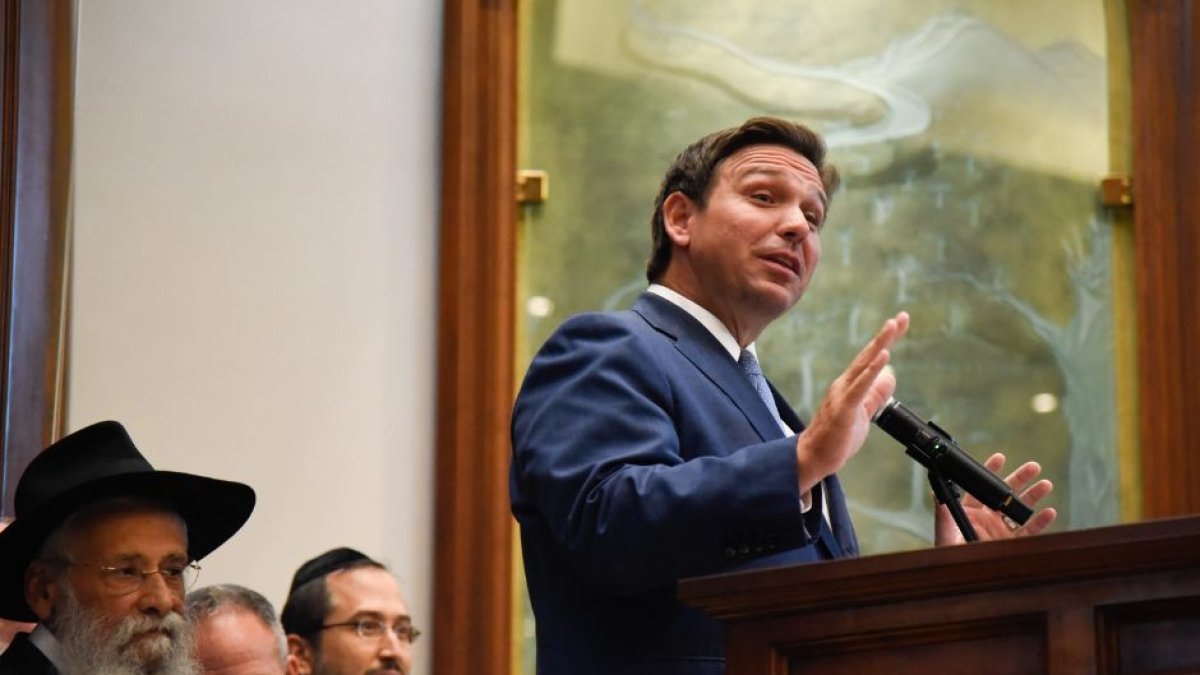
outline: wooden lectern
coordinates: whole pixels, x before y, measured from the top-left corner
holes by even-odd
[[[705,611],[727,624],[727,675],[813,673],[820,675],[905,674],[1005,675],[1166,674],[1200,673],[1200,516],[1026,538],[753,571],[683,580],[677,590],[682,601]]]

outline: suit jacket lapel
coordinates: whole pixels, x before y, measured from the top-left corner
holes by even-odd
[[[829,525],[822,524],[821,536],[834,557],[856,557],[858,553],[858,544],[840,483],[836,475],[830,475],[823,480],[820,487],[824,492],[824,502],[828,507]],[[798,434],[805,428],[805,424],[774,387],[771,388],[783,421]]]
[[[644,292],[633,305],[633,310],[644,318],[654,328],[674,339],[676,349],[721,390],[744,415],[764,441],[782,438],[783,433],[741,368],[712,334],[687,312],[661,297]]]
[[[632,309],[657,330],[673,339],[677,350],[719,388],[746,417],[764,441],[782,438],[784,434],[740,367],[711,333],[687,312],[661,297],[644,292],[635,302]],[[857,555],[858,549],[856,538],[839,481],[835,475],[826,478],[822,483],[829,509],[829,525],[824,527],[824,536],[835,557]],[[782,419],[797,434],[805,428],[804,423],[773,386],[770,386]]]
[[[846,503],[844,493],[836,475],[830,475],[823,482],[827,495],[827,503],[830,511],[829,518],[832,534],[846,555],[853,557],[858,555],[858,545],[856,536]]]
[[[770,388],[782,421],[798,435],[806,426],[789,404],[768,380],[768,385]]]
[[[26,633],[20,633],[14,637],[13,641],[0,658],[0,675],[6,675],[10,673],[24,675],[57,675],[58,672],[51,663],[31,641]]]

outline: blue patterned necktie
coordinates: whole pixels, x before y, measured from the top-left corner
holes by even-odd
[[[749,379],[751,383],[777,423],[782,428],[783,424],[773,395],[757,360],[753,353],[744,349],[741,353],[738,362]]]
[[[742,350],[738,362],[782,431],[787,435],[794,433],[781,419],[774,397],[757,360],[753,353],[748,350]],[[825,532],[829,533],[828,526],[829,521],[828,508],[823,504],[824,494],[822,492],[822,503],[811,504],[821,516],[826,526]],[[828,534],[830,541],[825,543],[829,547],[833,541],[832,534]],[[838,550],[831,547],[830,550]]]

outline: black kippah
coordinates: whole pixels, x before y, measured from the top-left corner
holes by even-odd
[[[371,564],[378,564],[378,563],[357,550],[345,547],[340,547],[328,551],[302,564],[294,576],[289,591],[289,596],[302,586],[312,581],[361,561]]]

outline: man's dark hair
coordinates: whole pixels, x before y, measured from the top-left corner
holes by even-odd
[[[244,610],[253,614],[271,630],[275,640],[280,663],[285,665],[287,657],[286,640],[278,617],[272,604],[261,594],[251,589],[236,584],[220,584],[207,586],[191,592],[186,596],[185,605],[188,618],[194,625],[201,620],[211,616],[226,608],[234,608]]]
[[[296,635],[305,639],[316,651],[318,644],[316,638],[330,610],[332,602],[326,579],[330,573],[366,568],[387,570],[386,566],[351,549],[335,549],[306,563],[300,568],[281,613],[281,619],[284,630],[288,635]]]
[[[693,143],[678,155],[667,171],[656,198],[651,222],[652,230],[652,246],[646,272],[648,280],[653,283],[659,280],[665,272],[671,259],[672,243],[666,232],[662,206],[672,193],[680,192],[704,209],[717,168],[722,161],[742,148],[754,145],[777,145],[791,149],[812,162],[819,172],[826,195],[831,198],[841,179],[834,165],[825,163],[826,148],[823,139],[808,127],[778,117],[753,117],[740,126],[712,133]]]

